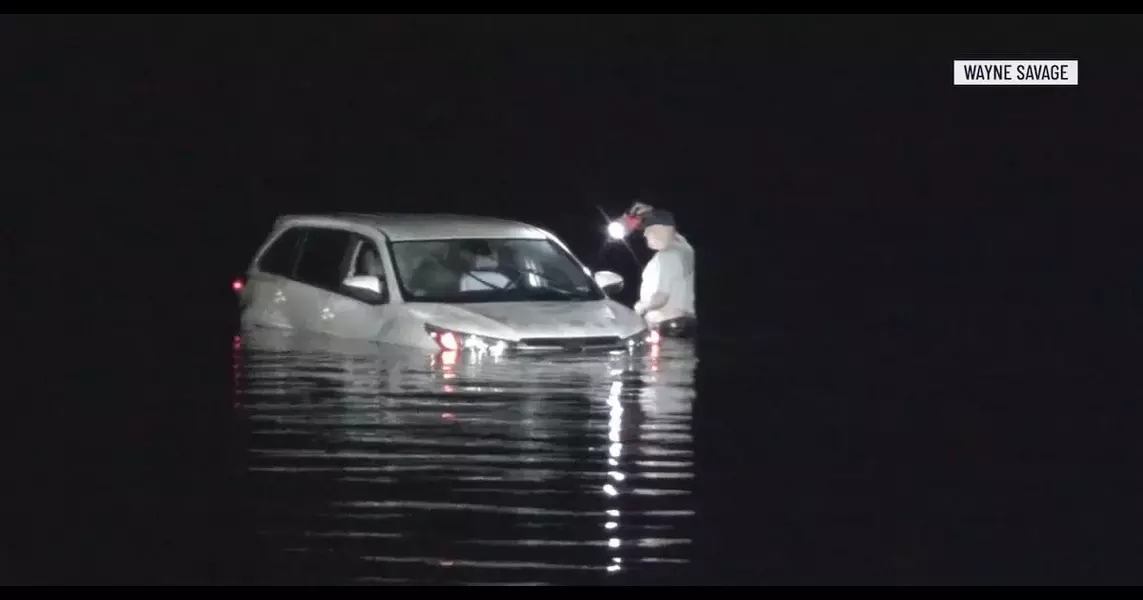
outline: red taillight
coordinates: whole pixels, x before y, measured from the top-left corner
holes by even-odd
[[[241,292],[244,288],[244,282],[242,278],[236,278],[232,283],[232,288],[234,292]]]
[[[647,341],[651,344],[658,344],[661,338],[660,334],[658,330],[651,330],[648,336]]]

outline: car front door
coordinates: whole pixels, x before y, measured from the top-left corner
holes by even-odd
[[[390,263],[386,246],[378,235],[367,235],[363,233],[351,232],[349,257],[341,277],[342,281],[350,277],[375,276],[379,279],[378,295],[367,294],[344,285],[329,295],[323,314],[329,317],[323,321],[324,331],[337,337],[377,340],[382,339],[385,326],[391,322],[394,309],[390,302]]]

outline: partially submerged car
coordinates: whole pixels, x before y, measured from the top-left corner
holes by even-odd
[[[556,235],[528,224],[486,217],[430,214],[334,214],[280,217],[250,263],[246,276],[233,282],[241,307],[241,328],[269,328],[358,339],[435,351],[500,354],[525,354],[543,352],[634,351],[656,342],[655,334],[633,310],[607,296],[623,288],[623,277],[611,271],[591,272]]]

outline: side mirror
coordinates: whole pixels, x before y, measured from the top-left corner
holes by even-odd
[[[612,271],[597,271],[593,277],[596,283],[602,288],[604,292],[610,294],[621,291],[624,286],[624,280],[622,276]]]
[[[371,303],[383,303],[386,297],[385,290],[382,280],[379,277],[371,275],[350,276],[343,281],[343,285],[350,294],[363,301]]]

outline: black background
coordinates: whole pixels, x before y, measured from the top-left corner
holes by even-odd
[[[278,215],[297,212],[467,212],[522,219],[554,230],[591,266],[620,271],[634,288],[647,249],[604,248],[602,210],[614,216],[636,199],[670,208],[698,253],[700,333],[695,424],[701,559],[693,583],[1139,582],[1137,334],[1143,90],[1138,17],[929,16],[548,17],[4,17],[0,22],[8,258],[14,352],[22,357],[6,398],[18,464],[9,487],[23,536],[9,546],[7,573],[39,582],[129,571],[127,560],[99,565],[68,563],[79,547],[115,539],[130,511],[115,492],[142,481],[179,494],[216,476],[223,436],[197,437],[223,418],[235,308],[230,286]],[[1078,87],[954,87],[951,61],[970,58],[1066,58],[1079,60]],[[152,529],[167,530],[171,548],[209,542],[156,513]]]

